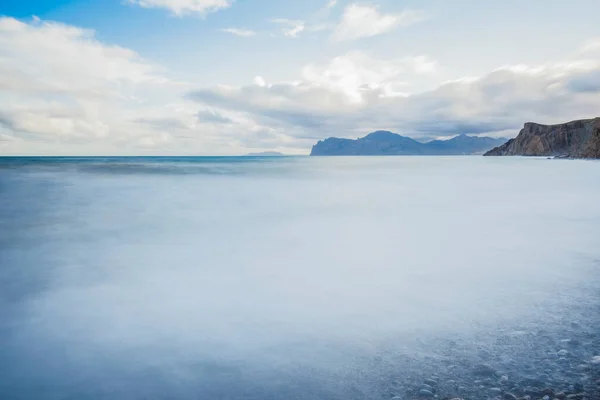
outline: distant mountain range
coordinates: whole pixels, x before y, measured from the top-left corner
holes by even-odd
[[[424,143],[387,131],[377,131],[357,140],[332,137],[318,142],[312,149],[311,156],[333,156],[356,155],[374,156],[389,155],[462,155],[481,154],[497,146],[504,144],[508,140],[503,138],[499,139],[484,137],[468,136],[463,134],[448,140],[436,140]]]
[[[578,120],[556,125],[544,125],[531,122],[527,122],[517,137],[498,147],[493,149],[484,155],[489,156],[505,156],[509,155],[534,156],[554,156],[576,158],[600,158],[600,117],[593,119]]]

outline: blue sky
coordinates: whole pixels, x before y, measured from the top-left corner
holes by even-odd
[[[46,0],[35,1],[5,0],[0,6],[0,151],[6,154],[236,154],[266,149],[305,154],[316,140],[330,136],[357,137],[376,129],[388,129],[417,138],[449,137],[462,133],[513,137],[527,120],[550,123],[599,115],[600,96],[600,28],[597,23],[600,5],[596,0],[545,0],[486,2],[471,0],[288,1],[256,0]]]

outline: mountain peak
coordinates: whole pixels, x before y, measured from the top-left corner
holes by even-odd
[[[379,130],[371,133],[364,137],[364,138],[375,139],[380,139],[397,137],[401,137],[401,135],[394,133],[390,131],[383,130]]]
[[[466,134],[463,133],[449,140],[456,141],[464,141],[476,139],[479,137],[475,136],[470,136]]]

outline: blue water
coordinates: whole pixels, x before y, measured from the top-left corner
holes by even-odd
[[[403,373],[399,358],[408,357],[416,364],[434,358],[439,339],[482,337],[491,344],[498,332],[540,329],[576,314],[597,319],[598,262],[600,255],[600,163],[587,161],[472,157],[357,157],[329,158],[291,157],[180,157],[8,158],[0,158],[0,399],[310,399],[389,398],[384,380],[392,370]]]

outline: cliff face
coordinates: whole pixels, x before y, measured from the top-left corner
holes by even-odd
[[[516,138],[510,140],[504,144],[491,150],[484,155],[489,156],[506,156],[511,155],[534,156],[568,156],[578,158],[600,158],[600,118],[584,120],[579,120],[557,125],[544,125],[533,123],[527,123]]]
[[[586,158],[600,158],[600,124],[598,121],[600,121],[600,117],[597,121],[590,139],[587,143],[582,153],[581,152],[581,157]]]

